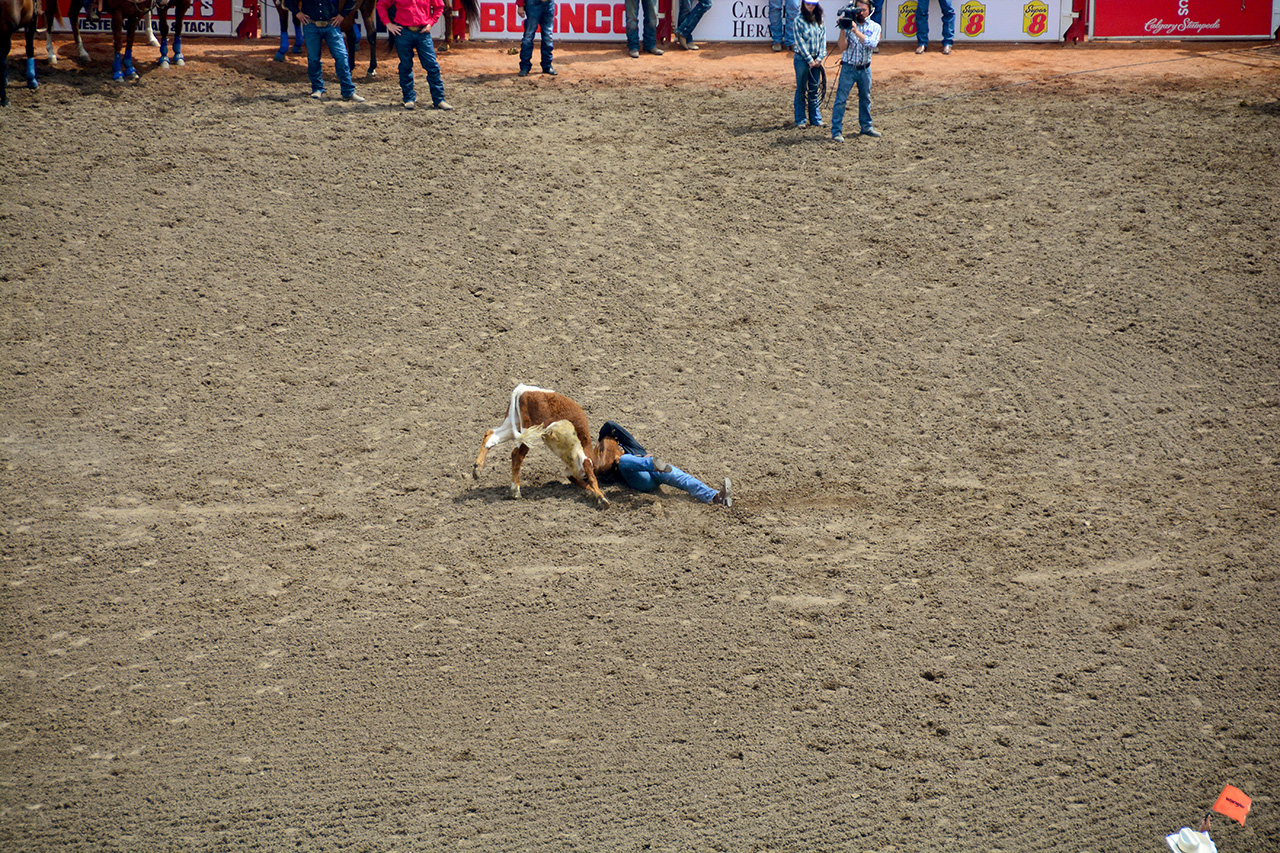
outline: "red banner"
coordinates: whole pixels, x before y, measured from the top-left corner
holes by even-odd
[[[184,35],[234,35],[232,0],[192,0],[191,6],[184,20]],[[85,13],[92,0],[84,0],[81,16],[80,28],[84,33],[111,32],[112,24],[110,16],[105,15],[97,23],[86,20]],[[53,29],[64,32],[70,30],[69,15],[71,0],[57,0],[63,23]],[[152,28],[158,30],[158,21],[154,21]],[[169,15],[172,27],[173,15],[171,11]]]
[[[1207,39],[1266,38],[1270,36],[1272,0],[1155,0],[1093,0],[1091,20],[1093,38],[1203,38]]]

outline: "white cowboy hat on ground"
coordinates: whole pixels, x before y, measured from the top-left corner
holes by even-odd
[[[1184,827],[1179,832],[1167,836],[1166,840],[1173,853],[1217,853],[1217,847],[1207,833],[1203,833]]]

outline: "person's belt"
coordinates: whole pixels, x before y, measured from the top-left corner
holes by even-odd
[[[322,28],[330,26],[331,24],[330,20],[318,21],[313,19],[311,22],[314,26]]]
[[[403,28],[411,32],[418,33],[430,29],[425,26],[405,26]]]
[[[870,62],[859,65],[855,65],[850,63],[841,63],[855,70],[864,70],[870,67]]]

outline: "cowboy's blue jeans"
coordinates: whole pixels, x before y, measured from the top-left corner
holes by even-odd
[[[673,466],[669,473],[658,472],[654,466],[653,457],[641,457],[623,453],[617,464],[619,473],[629,487],[642,492],[655,492],[660,485],[666,485],[686,491],[698,500],[710,504],[718,492],[696,478]]]
[[[858,89],[859,116],[860,130],[864,132],[873,129],[869,106],[870,102],[871,74],[870,68],[856,69],[851,65],[842,62],[832,114],[832,137],[841,136],[846,104],[852,88],[856,85]]]
[[[352,80],[348,56],[344,39],[340,27],[330,25],[326,26],[318,26],[313,22],[303,25],[303,34],[308,56],[308,73],[312,92],[325,92],[321,60],[321,43],[327,45],[336,66],[336,71],[342,97],[347,98],[354,94],[355,88]]]
[[[769,0],[770,28],[772,43],[790,47],[794,44],[794,26],[796,18],[799,14],[800,0]]]
[[[414,59],[416,54],[426,72],[429,90],[433,105],[441,103],[445,98],[443,82],[439,64],[435,54],[433,41],[429,30],[424,29],[418,32],[414,32],[402,27],[394,42],[399,60],[399,81],[404,101],[416,101],[416,90],[414,82]]]
[[[554,42],[553,36],[556,7],[555,0],[526,0],[525,7],[526,14],[520,52],[520,70],[531,71],[533,44],[537,30],[541,28],[541,67],[544,72],[552,67]]]
[[[820,69],[812,69],[807,62],[797,53],[792,57],[796,76],[796,89],[794,101],[794,120],[797,125],[806,122],[817,127],[821,121],[819,105],[819,97]]]
[[[640,5],[643,4],[644,22],[643,43],[645,50],[651,50],[656,47],[657,11],[657,0],[625,0],[625,26],[629,50],[638,50],[641,46],[642,36],[639,29],[640,25],[639,17]]]
[[[681,34],[687,39],[691,40],[694,30],[704,15],[712,6],[712,0],[680,0],[681,13],[676,31]]]
[[[943,45],[952,45],[954,40],[955,16],[955,10],[951,0],[937,0],[942,16],[942,34],[941,41]],[[917,41],[919,45],[927,45],[929,38],[929,0],[918,0],[915,20]]]

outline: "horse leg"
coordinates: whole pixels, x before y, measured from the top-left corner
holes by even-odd
[[[152,17],[152,13],[148,11],[142,24],[146,34],[149,46],[158,47],[159,43],[153,30]]]
[[[85,8],[84,4],[84,0],[71,0],[69,18],[72,30],[78,58],[83,62],[87,62],[91,61],[91,57],[85,48],[80,30],[80,12]]]
[[[5,24],[4,28],[3,41],[2,45],[4,49],[3,60],[0,64],[0,107],[8,106],[9,102],[7,91],[8,68],[9,64],[8,57],[11,47],[11,39],[12,35]]]
[[[124,81],[122,48],[123,44],[123,12],[119,10],[112,13],[113,37],[113,81]]]
[[[160,36],[159,45],[160,56],[158,60],[158,67],[167,69],[170,65],[168,55],[169,34],[168,13],[168,7],[162,5],[158,7]]]
[[[127,78],[132,81],[138,79],[139,75],[134,66],[132,54],[132,51],[139,22],[139,17],[136,13],[125,20],[128,26],[126,38],[126,48],[124,58],[124,71]]]
[[[28,88],[34,90],[38,88],[38,83],[36,71],[34,42],[37,28],[37,21],[34,14],[31,20],[27,26],[25,35],[26,57],[26,78]]]
[[[376,35],[377,31],[376,8],[375,3],[370,0],[366,0],[362,6],[361,12],[365,27],[370,53],[370,62],[367,77],[376,77],[377,61],[376,50],[377,40]]]
[[[182,34],[184,25],[185,15],[190,8],[190,0],[177,0],[173,10],[175,19],[173,40],[174,64],[180,67],[185,66],[185,61],[182,51]]]
[[[355,49],[359,41],[359,36],[356,23],[356,14],[354,11],[349,18],[344,19],[341,25],[345,42],[347,49],[349,69],[354,70],[356,62]]]
[[[287,9],[280,6],[276,6],[280,28],[280,47],[272,59],[277,62],[283,62],[289,50],[289,13]]]

